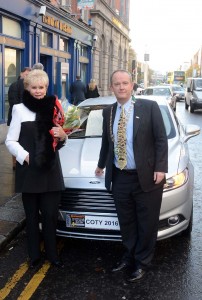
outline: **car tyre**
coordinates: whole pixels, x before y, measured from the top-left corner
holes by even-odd
[[[190,102],[190,112],[193,113],[194,113],[194,106],[192,102]]]
[[[189,223],[188,227],[183,231],[182,230],[181,236],[186,237],[188,237],[188,239],[191,235],[193,223],[193,206],[192,209]]]
[[[185,109],[188,110],[189,105],[187,104],[186,99],[185,97]]]

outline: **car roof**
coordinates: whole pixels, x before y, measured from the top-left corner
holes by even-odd
[[[150,86],[144,89],[153,89],[156,88],[154,89],[158,88],[162,89],[163,88],[170,88],[170,85],[159,85],[155,86]]]
[[[81,102],[78,106],[80,108],[88,106],[101,105],[110,105],[116,102],[116,97],[114,96],[99,96],[101,97],[94,98],[90,98],[85,100]]]
[[[139,96],[134,98],[142,100],[144,99],[147,100],[155,101],[160,105],[169,106],[168,101],[167,101],[165,96],[161,96],[149,95],[139,95],[141,96],[137,95]]]
[[[91,98],[87,99],[81,102],[78,106],[78,108],[88,107],[95,106],[105,106],[110,105],[116,102],[117,101],[115,96],[101,96],[103,97]],[[137,101],[138,99],[140,100],[144,99],[147,100],[156,101],[159,105],[163,105],[168,106],[168,103],[164,96],[146,95],[139,95],[134,97]]]

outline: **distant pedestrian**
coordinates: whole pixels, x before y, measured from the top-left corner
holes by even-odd
[[[133,89],[135,95],[137,93],[138,85],[134,80],[133,85]]]
[[[76,76],[76,81],[73,82],[70,87],[71,99],[71,101],[73,105],[77,105],[86,99],[85,95],[86,93],[86,87],[84,83],[81,80],[80,76]]]
[[[91,79],[89,84],[87,85],[86,90],[86,96],[87,100],[89,98],[95,98],[100,96],[100,94],[99,94],[95,79]]]
[[[36,69],[40,70],[44,70],[44,68],[43,64],[39,63],[35,63],[32,68],[32,70]]]
[[[22,101],[23,94],[24,90],[24,82],[23,84],[24,79],[28,74],[31,70],[31,68],[27,67],[25,67],[21,72],[17,80],[11,84],[8,90],[8,101],[9,105],[8,114],[7,125],[10,126],[11,121],[12,117],[12,113],[13,105],[23,102]],[[16,160],[14,156],[12,158],[13,170],[15,170],[16,166]]]

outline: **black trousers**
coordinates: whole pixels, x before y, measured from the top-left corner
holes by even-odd
[[[41,212],[42,228],[45,250],[47,259],[51,262],[57,261],[58,259],[57,249],[56,242],[56,229],[58,214],[58,207],[61,195],[61,193],[57,191],[58,192],[38,193],[22,193],[22,199],[26,217],[26,224],[28,247],[28,253],[31,261],[39,259],[41,255],[40,246],[39,216],[39,211]]]
[[[141,267],[143,268],[149,265],[153,257],[155,245],[157,237],[159,218],[162,197],[163,187],[162,187],[150,192],[143,192],[139,183],[137,172],[128,173],[124,171],[114,168],[113,173],[112,190],[119,220],[123,244],[127,250],[123,258],[127,262],[135,267]]]

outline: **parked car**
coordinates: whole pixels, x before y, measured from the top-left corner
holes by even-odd
[[[136,95],[142,95],[142,94],[144,90],[144,87],[143,89],[139,83],[136,93]]]
[[[65,189],[62,194],[62,198],[59,209],[59,214],[57,231],[57,235],[67,237],[104,240],[121,240],[119,224],[113,198],[112,193],[105,189],[104,176],[98,177],[95,176],[95,171],[97,164],[101,145],[102,127],[102,112],[103,108],[117,101],[112,95],[108,97],[101,97],[92,99],[88,99],[79,104],[81,124],[80,129],[70,134],[66,145],[59,151],[64,179],[65,185]],[[168,139],[168,145],[169,149],[168,162],[169,167],[166,176],[166,183],[164,187],[163,198],[160,215],[160,219],[158,233],[158,240],[167,238],[182,232],[187,235],[192,231],[193,202],[194,170],[189,155],[187,141],[200,133],[200,127],[188,124],[184,127],[177,118],[164,97],[149,96],[151,100],[156,100],[160,108],[164,122]],[[145,96],[138,96],[136,101],[140,101]]]
[[[185,95],[185,109],[187,110],[189,107],[190,105],[190,112],[193,113],[194,113],[194,111],[198,109],[202,109],[202,78],[188,78],[187,81],[187,85]]]
[[[176,98],[170,86],[168,85],[160,85],[156,86],[151,86],[145,89],[142,94],[148,96],[161,96],[165,97],[168,102],[175,112],[176,110]]]
[[[184,100],[185,98],[185,90],[182,86],[178,85],[171,85],[171,87],[173,94],[176,98],[176,101]]]

